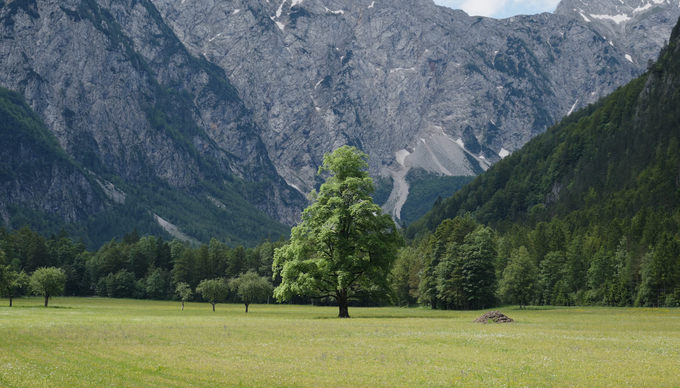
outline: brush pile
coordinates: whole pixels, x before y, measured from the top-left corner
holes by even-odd
[[[490,323],[510,323],[515,321],[498,311],[490,311],[481,316],[473,321],[473,323],[481,323],[485,324]]]

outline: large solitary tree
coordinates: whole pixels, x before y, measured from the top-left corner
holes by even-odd
[[[274,291],[274,296],[280,301],[288,300],[294,295],[316,298],[334,298],[339,305],[339,318],[349,318],[348,303],[350,299],[373,295],[384,296],[391,291],[388,279],[392,264],[396,258],[396,251],[404,243],[391,217],[382,213],[382,209],[372,201],[371,195],[374,190],[373,182],[367,172],[367,155],[353,147],[344,146],[324,156],[323,164],[319,169],[319,174],[329,171],[330,175],[317,194],[314,190],[309,196],[313,202],[303,213],[301,223],[292,230],[290,244],[276,250],[273,265],[274,277],[281,275],[281,283]]]

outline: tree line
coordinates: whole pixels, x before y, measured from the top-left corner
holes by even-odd
[[[26,295],[36,291],[35,287],[30,286],[32,277],[46,269],[58,271],[62,286],[51,292],[49,296],[93,296],[163,300],[190,300],[195,289],[198,301],[230,302],[243,301],[247,307],[250,303],[266,300],[271,288],[273,250],[283,245],[284,241],[274,242],[264,242],[253,248],[231,247],[214,239],[208,244],[193,246],[178,240],[164,241],[162,237],[148,236],[141,237],[136,230],[126,234],[120,243],[114,239],[95,251],[87,251],[82,240],[75,243],[63,229],[57,234],[46,238],[26,227],[12,232],[2,227],[0,233],[0,295],[10,297]],[[183,285],[189,292],[179,290],[178,285]],[[215,288],[219,295],[215,298]]]
[[[531,305],[678,306],[680,301],[680,207],[670,212],[661,206],[654,208],[643,206],[632,218],[622,217],[603,225],[602,208],[609,206],[608,201],[594,202],[586,198],[590,206],[545,220],[535,214],[527,221],[493,227],[479,223],[480,214],[469,213],[442,221],[432,233],[424,232],[396,254],[403,241],[394,224],[369,198],[374,186],[366,171],[366,155],[350,147],[343,147],[326,156],[320,171],[330,171],[331,177],[311,197],[314,203],[303,212],[302,222],[293,230],[291,241],[265,242],[254,248],[230,247],[214,239],[208,244],[192,246],[177,240],[166,242],[160,237],[140,237],[136,230],[125,235],[120,243],[113,239],[95,252],[88,252],[83,242],[73,242],[65,231],[46,239],[26,227],[12,233],[0,227],[0,280],[2,293],[11,297],[29,289],[46,297],[63,293],[67,295],[189,300],[195,289],[199,299],[213,304],[241,299],[246,306],[273,294],[280,301],[301,302],[300,295],[322,304],[337,303],[341,317],[349,317],[347,308],[351,300],[360,303],[377,299],[404,305],[418,304],[447,309],[483,309],[502,303]],[[59,272],[64,289],[47,292],[28,282],[27,272],[36,277],[49,267]],[[275,274],[275,285],[269,284]]]
[[[617,306],[680,307],[680,234],[668,232],[674,229],[680,219],[680,209],[672,213],[644,208],[631,219],[613,223],[609,228],[570,229],[570,224],[559,218],[530,227],[517,225],[506,231],[498,231],[478,223],[470,213],[443,221],[433,233],[428,233],[417,239],[408,247],[401,250],[392,272],[394,289],[399,304],[406,305],[420,303],[436,308],[465,309],[487,308],[497,304],[572,306]]]
[[[517,226],[503,233],[480,224],[469,214],[445,220],[435,231],[415,240],[400,250],[386,277],[393,293],[381,294],[381,300],[403,306],[424,305],[441,309],[483,309],[502,304],[570,306],[577,305],[675,307],[680,305],[680,235],[667,232],[669,226],[680,220],[680,211],[669,213],[645,208],[630,220],[606,229],[571,230],[568,223],[558,218],[529,227]],[[267,299],[281,280],[279,276],[271,285],[273,263],[276,249],[286,245],[285,241],[262,243],[254,248],[230,247],[213,239],[210,244],[191,246],[176,240],[166,242],[160,237],[141,237],[133,230],[120,242],[112,240],[96,252],[86,251],[82,242],[73,242],[65,232],[46,239],[25,227],[12,233],[0,227],[0,294],[11,299],[34,292],[45,297],[64,295],[187,301],[195,294],[196,300],[212,303],[243,301],[246,305]],[[52,267],[59,270],[58,278],[63,280],[63,286],[45,291],[32,284],[31,275]],[[365,304],[372,296],[356,294],[354,306]],[[335,304],[331,297],[314,302],[318,304]],[[299,297],[292,302],[309,302]]]

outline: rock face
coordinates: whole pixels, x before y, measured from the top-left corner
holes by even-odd
[[[43,212],[60,214],[66,222],[74,222],[105,209],[108,201],[106,195],[86,172],[76,166],[60,148],[52,134],[46,129],[39,118],[27,105],[19,94],[0,87],[0,137],[2,141],[0,148],[0,218],[10,219],[10,206],[20,206]]]
[[[648,59],[656,56],[680,13],[677,0],[580,1],[564,0],[554,14],[515,17],[503,20],[467,16],[464,12],[436,6],[428,0],[325,0],[264,0],[202,1],[152,0],[165,20],[190,51],[223,68],[263,130],[262,138],[279,174],[306,193],[315,183],[316,167],[325,153],[342,144],[355,144],[370,154],[371,174],[393,176],[394,190],[385,208],[398,217],[409,188],[403,178],[408,168],[417,167],[444,175],[476,175],[572,111],[600,99],[645,70]]]
[[[654,58],[680,14],[679,0],[564,0],[555,13],[495,20],[436,6],[431,0],[208,0],[204,1],[166,0],[4,0],[0,6],[0,85],[20,92],[72,158],[95,174],[104,191],[117,176],[130,187],[160,182],[222,211],[235,208],[238,197],[280,222],[293,226],[306,202],[303,196],[319,182],[316,172],[324,154],[343,144],[355,145],[369,154],[371,175],[391,178],[394,188],[384,207],[398,218],[409,188],[404,176],[413,167],[443,175],[477,175],[565,115],[602,97],[647,69],[647,58]],[[147,209],[167,220],[160,209]],[[183,228],[181,220],[173,219],[173,224]]]
[[[299,217],[299,211],[306,203],[304,196],[286,184],[277,173],[260,138],[260,130],[221,69],[203,59],[192,56],[164,23],[153,5],[147,1],[112,1],[76,0],[55,2],[28,0],[0,2],[0,85],[21,93],[34,111],[38,114],[66,152],[82,165],[100,176],[117,176],[131,186],[163,181],[172,188],[192,196],[205,199],[205,183],[217,188],[223,202],[233,202],[227,189],[219,188],[237,180],[257,183],[257,190],[236,190],[257,208],[283,223],[294,226]],[[63,212],[57,213],[70,220]]]

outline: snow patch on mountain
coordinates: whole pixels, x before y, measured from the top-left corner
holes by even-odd
[[[403,149],[396,152],[396,157],[397,161],[400,165],[404,166],[405,161],[406,157],[410,155],[411,153],[405,149]]]
[[[627,21],[631,19],[628,15],[622,14],[618,14],[620,15],[591,15],[591,17],[602,20],[604,19],[613,21],[617,24]]]
[[[575,109],[577,105],[579,100],[577,99],[574,103],[573,105],[567,114],[568,117]]]
[[[502,147],[500,153],[499,151],[499,156],[504,159],[506,157],[510,155],[510,152],[506,150],[503,148]]]

